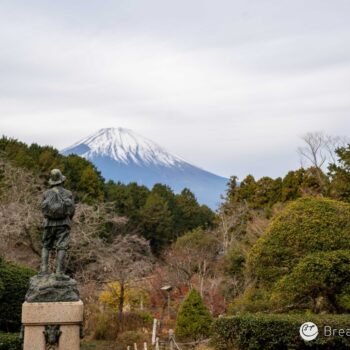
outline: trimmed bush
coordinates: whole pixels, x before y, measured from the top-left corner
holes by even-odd
[[[344,336],[324,336],[324,326],[329,326],[333,329],[350,329],[350,315],[286,315],[282,314],[278,315],[270,314],[244,314],[242,315],[217,319],[213,325],[213,335],[212,342],[216,349],[221,350],[281,350],[294,349],[341,350],[350,348],[350,337]],[[319,334],[315,340],[306,343],[300,336],[299,331],[301,325],[308,321],[314,322],[318,326]]]
[[[300,260],[308,254],[321,251],[325,252],[343,249],[344,250],[350,249],[350,204],[323,198],[301,198],[289,204],[283,212],[274,218],[263,236],[259,239],[250,252],[248,259],[248,270],[253,277],[256,277],[259,285],[264,285],[269,287],[280,278],[290,273]]]
[[[348,292],[350,285],[350,251],[338,250],[330,252],[322,252],[311,254],[302,259],[289,275],[285,276],[279,280],[274,288],[275,292],[274,299],[280,303],[285,304],[302,302],[309,303],[309,307],[315,312],[326,310],[330,312],[339,312],[350,311],[348,303],[349,296]]]
[[[21,324],[21,307],[25,297],[28,288],[29,278],[35,274],[35,271],[28,268],[10,263],[7,263],[0,259],[0,329],[9,332],[19,331]]]
[[[19,338],[19,334],[17,333],[1,333],[0,331],[0,350],[21,350],[21,341]]]
[[[175,332],[176,337],[182,340],[197,341],[208,337],[210,333],[211,325],[213,320],[211,315],[209,311],[204,304],[202,299],[200,295],[196,289],[192,289],[187,296],[180,307],[179,312],[177,316]]]

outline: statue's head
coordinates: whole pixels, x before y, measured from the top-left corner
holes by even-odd
[[[64,182],[66,178],[61,172],[59,169],[52,169],[50,175],[49,183],[51,186],[58,185]]]

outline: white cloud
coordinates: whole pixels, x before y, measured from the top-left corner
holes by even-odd
[[[296,149],[299,143],[298,137],[307,131],[322,130],[336,134],[350,133],[349,111],[350,51],[348,47],[350,25],[346,16],[350,7],[346,1],[267,1],[195,1],[191,2],[137,1],[82,1],[68,2],[34,1],[27,4],[12,0],[0,4],[0,132],[29,142],[50,143],[61,148],[102,127],[125,126],[153,139],[173,152],[198,165],[226,176],[237,174],[242,177],[247,174],[278,176],[299,165]]]

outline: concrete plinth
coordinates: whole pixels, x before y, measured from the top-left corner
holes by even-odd
[[[23,350],[45,350],[49,349],[62,350],[80,350],[80,327],[83,321],[83,304],[81,300],[76,302],[45,302],[31,303],[25,302],[22,306],[22,323],[24,326],[24,345]],[[44,333],[46,327],[44,326],[59,325],[60,334],[58,344],[52,347],[47,346]]]

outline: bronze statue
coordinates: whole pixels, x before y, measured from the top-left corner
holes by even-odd
[[[68,276],[64,274],[64,258],[69,244],[71,227],[71,221],[74,215],[75,210],[75,206],[72,193],[62,187],[65,179],[60,170],[54,168],[51,172],[49,181],[50,189],[44,193],[42,204],[42,210],[44,217],[44,231],[42,239],[43,244],[41,258],[41,265],[39,274],[30,278],[29,287],[25,298],[27,302],[54,302],[77,301],[80,299],[76,281]],[[49,254],[54,248],[56,251],[56,272],[50,275],[48,266]]]
[[[74,216],[75,208],[73,197],[71,192],[65,189],[63,185],[65,178],[59,169],[53,169],[51,172],[49,181],[50,189],[45,192],[44,195],[42,205],[42,210],[44,217],[44,231],[42,239],[43,244],[41,258],[41,267],[39,275],[48,275],[48,266],[49,252],[56,248],[56,278],[68,278],[64,274],[64,260],[67,248],[70,240],[71,220]]]

